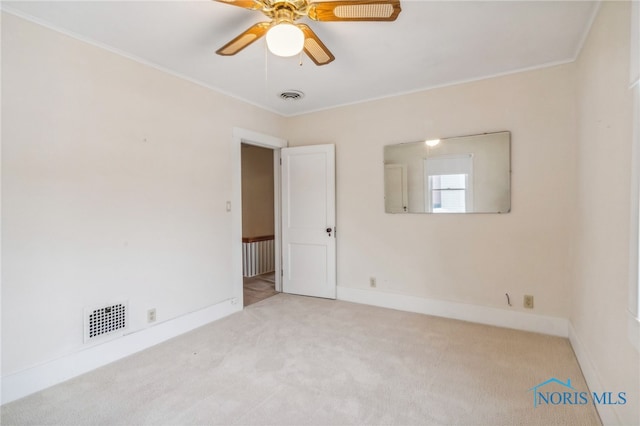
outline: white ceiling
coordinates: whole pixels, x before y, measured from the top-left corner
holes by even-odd
[[[266,54],[264,41],[260,40],[233,57],[217,56],[214,51],[255,23],[266,19],[261,13],[208,0],[192,1],[90,1],[2,2],[2,9],[115,51],[275,112],[288,116],[440,86],[571,61],[576,57],[597,8],[597,1],[439,1],[401,0],[402,11],[395,22],[318,22],[304,19],[335,55],[336,61],[319,68],[305,56],[301,67],[298,58],[281,58]],[[279,99],[280,92],[291,89],[303,91],[306,97],[297,101]]]

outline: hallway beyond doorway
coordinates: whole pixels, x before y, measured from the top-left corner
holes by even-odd
[[[275,289],[275,272],[272,272],[252,277],[243,277],[243,302],[245,307],[278,294],[278,293]]]

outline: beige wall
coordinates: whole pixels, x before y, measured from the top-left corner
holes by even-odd
[[[241,148],[242,194],[242,237],[247,238],[274,235],[274,181],[273,150],[250,145],[243,144]]]
[[[625,424],[638,424],[640,417],[638,400],[640,387],[639,354],[631,345],[627,335],[628,306],[630,225],[630,188],[632,133],[632,97],[629,88],[629,2],[604,2],[576,64],[578,96],[577,191],[577,200],[574,212],[576,227],[574,276],[575,284],[571,299],[570,319],[576,334],[596,370],[604,390],[628,392],[628,404],[614,409],[619,420]]]
[[[568,315],[570,284],[569,255],[570,228],[575,182],[574,142],[575,132],[573,68],[567,65],[428,91],[291,118],[288,123],[288,138],[291,145],[336,143],[337,159],[338,282],[340,286],[367,289],[371,275],[377,278],[377,291],[509,309],[504,293],[509,292],[515,303],[511,310],[522,311],[523,294],[535,295],[535,313],[563,317]],[[384,213],[383,176],[383,146],[389,144],[503,130],[512,131],[512,212],[508,214],[462,215],[393,215]]]
[[[231,214],[226,212],[226,201],[231,199],[231,138],[234,125],[274,135],[281,134],[284,120],[276,115],[4,13],[2,20],[2,367],[3,376],[83,349],[83,308],[130,300],[130,332],[146,327],[146,310],[155,306],[159,323],[234,297],[231,272]]]

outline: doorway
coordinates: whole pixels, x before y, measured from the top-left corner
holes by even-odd
[[[242,241],[243,263],[243,306],[248,306],[277,294],[275,287],[275,230],[274,201],[275,197],[274,178],[273,149],[242,143],[241,147],[242,211]]]
[[[233,128],[231,153],[232,171],[232,198],[227,207],[231,214],[232,238],[231,244],[232,258],[232,284],[233,292],[232,303],[243,303],[244,295],[243,251],[242,176],[242,146],[247,145],[269,149],[272,154],[272,162],[274,171],[272,185],[273,191],[273,236],[274,254],[275,252],[274,267],[275,271],[281,271],[281,244],[280,239],[281,235],[280,212],[281,199],[280,190],[280,150],[288,145],[286,140],[240,128]],[[281,274],[276,272],[274,276],[275,292],[282,292]]]
[[[232,289],[231,304],[237,304],[244,299],[242,224],[242,175],[241,156],[243,144],[251,145],[270,149],[273,154],[274,241],[275,261],[275,291],[301,295],[335,299],[337,290],[336,273],[335,177],[335,145],[316,145],[288,148],[286,140],[234,127],[231,152],[232,172],[232,198],[227,204],[227,211],[231,212]]]

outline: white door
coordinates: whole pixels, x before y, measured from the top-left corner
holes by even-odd
[[[385,183],[385,212],[390,213],[408,213],[408,196],[407,173],[406,166],[402,164],[386,164],[384,177]]]
[[[282,169],[282,244],[283,292],[301,295],[335,299],[336,295],[335,175],[335,145],[315,145],[302,147],[286,148],[281,149]]]

